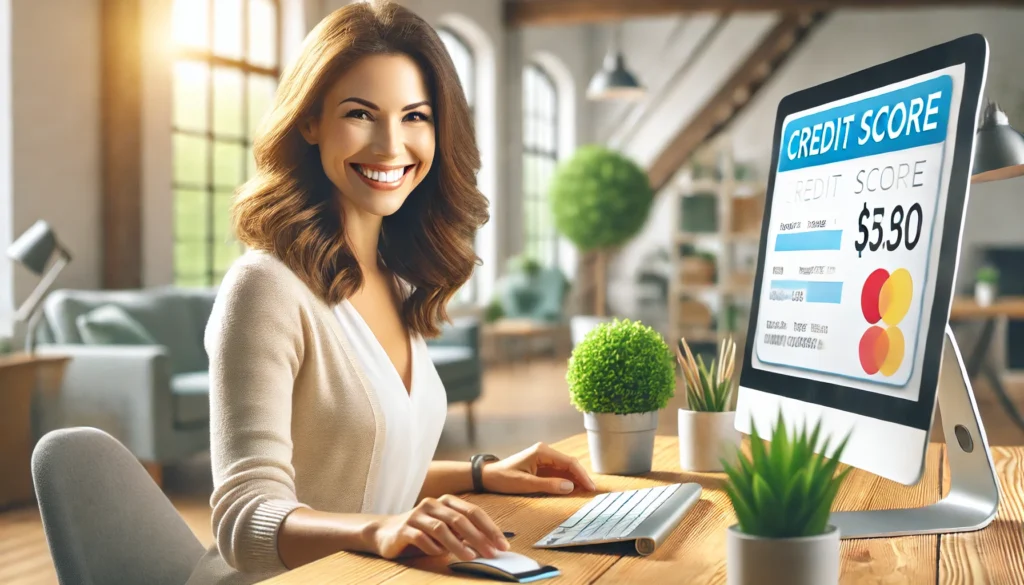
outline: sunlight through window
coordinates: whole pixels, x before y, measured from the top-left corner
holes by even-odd
[[[279,39],[279,1],[271,0],[174,0],[173,23],[176,55],[173,70],[173,124],[174,268],[176,285],[185,286],[215,286],[243,249],[231,234],[230,205],[235,190],[254,174],[255,166],[252,155],[252,139],[256,128],[271,107],[280,74]]]

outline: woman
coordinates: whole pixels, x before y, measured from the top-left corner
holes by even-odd
[[[432,461],[447,411],[444,391],[423,339],[438,334],[448,300],[470,277],[476,258],[472,246],[476,230],[487,220],[487,203],[474,184],[479,161],[468,107],[449,56],[433,29],[407,9],[388,3],[354,3],[331,14],[310,33],[298,57],[281,82],[275,106],[254,145],[258,175],[242,188],[234,208],[236,235],[252,249],[232,266],[221,286],[205,337],[211,376],[212,522],[215,540],[190,582],[252,582],[342,550],[366,552],[390,559],[407,553],[449,554],[465,559],[509,549],[502,532],[484,512],[452,494],[476,489],[502,493],[570,493],[576,486],[593,491],[594,484],[576,461],[541,444],[506,459],[485,464],[474,479],[469,463]]]

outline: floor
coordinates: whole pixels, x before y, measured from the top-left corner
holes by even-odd
[[[582,416],[569,404],[565,379],[565,360],[540,359],[523,365],[490,367],[485,376],[484,397],[477,403],[478,445],[467,445],[464,409],[458,406],[451,408],[436,455],[438,459],[466,459],[475,452],[491,452],[501,456],[509,455],[538,441],[552,442],[583,431]],[[0,583],[12,585],[56,584],[56,580],[37,510],[30,508],[0,513]],[[187,465],[165,472],[165,490],[204,545],[211,542],[208,500],[210,486],[208,458],[198,457]],[[1024,444],[1024,433],[1012,424],[987,388],[978,386],[976,394],[991,446]],[[659,434],[673,435],[676,431],[675,409],[682,404],[682,392],[677,395],[663,412],[659,428]],[[1024,382],[1006,384],[1019,405],[1024,405]]]

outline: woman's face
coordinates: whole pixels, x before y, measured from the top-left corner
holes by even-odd
[[[335,82],[327,92],[319,118],[308,120],[301,128],[303,136],[312,144],[318,144],[325,173],[340,192],[345,203],[367,213],[383,217],[395,213],[430,170],[435,150],[435,130],[432,107],[423,77],[416,63],[406,55],[376,55],[361,59]]]

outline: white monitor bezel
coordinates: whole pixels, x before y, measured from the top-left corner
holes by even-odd
[[[988,63],[988,43],[984,37],[975,33],[785,96],[779,104],[773,138],[772,155],[750,315],[740,379],[735,428],[749,434],[753,422],[762,436],[769,433],[780,412],[790,429],[821,421],[823,434],[833,438],[831,445],[854,430],[840,461],[909,486],[917,482],[923,473],[929,433],[934,416],[945,331],[948,321],[959,256],[962,230],[968,196],[976,126]],[[947,196],[947,205],[939,258],[954,258],[955,262],[940,262],[933,305],[926,334],[921,387],[918,400],[914,401],[753,368],[752,355],[765,266],[764,262],[783,123],[789,115],[960,64],[965,68]]]

